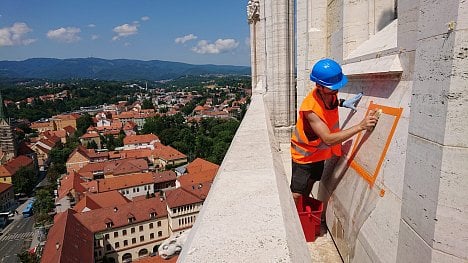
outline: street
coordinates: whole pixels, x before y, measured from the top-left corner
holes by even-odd
[[[29,249],[31,241],[33,237],[34,231],[33,227],[34,225],[34,216],[26,218],[24,218],[21,213],[10,219],[14,220],[2,230],[0,231],[4,234],[0,236],[0,263],[15,263],[19,261],[16,255],[17,254]],[[30,200],[29,198],[28,200],[18,207],[17,211],[21,211]]]

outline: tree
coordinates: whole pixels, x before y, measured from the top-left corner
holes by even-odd
[[[154,109],[154,106],[151,100],[149,99],[145,99],[144,101],[143,99],[142,108],[143,109]]]
[[[40,263],[40,259],[37,255],[33,253],[29,253],[28,251],[24,251],[21,253],[17,254],[17,256],[21,263]]]
[[[51,192],[45,189],[41,189],[35,194],[36,199],[34,203],[33,208],[36,214],[35,218],[37,223],[41,225],[43,225],[47,223],[52,219],[50,215],[48,214],[54,207],[54,201],[53,196]]]
[[[16,193],[22,193],[31,194],[35,186],[37,181],[37,177],[35,172],[32,168],[23,166],[13,175],[13,179],[12,180],[14,188]]]
[[[86,133],[87,129],[94,124],[93,119],[92,121],[92,116],[87,113],[86,113],[82,115],[77,119],[77,132],[79,136],[80,136],[85,133]]]
[[[97,143],[93,140],[91,140],[87,145],[87,149],[97,149],[98,147]]]

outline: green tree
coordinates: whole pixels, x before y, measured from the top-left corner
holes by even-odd
[[[16,193],[22,193],[31,194],[37,182],[37,177],[35,172],[32,167],[27,167],[23,166],[13,175],[12,184],[13,182],[14,189]]]
[[[35,217],[36,223],[40,225],[44,225],[52,221],[52,217],[48,214],[54,207],[54,201],[52,193],[49,190],[45,189],[41,189],[36,193],[35,197],[36,199],[33,205],[33,209],[34,209],[36,215]]]
[[[37,255],[33,253],[29,253],[28,251],[24,251],[21,253],[17,254],[17,256],[20,262],[23,263],[40,263],[40,259]]]
[[[77,119],[77,130],[78,136],[80,136],[86,133],[87,129],[94,124],[93,119],[92,121],[92,116],[87,113],[86,113],[82,115]]]
[[[142,109],[154,109],[154,106],[151,100],[149,99],[145,99],[144,101],[143,99],[142,105]]]
[[[87,149],[97,149],[98,147],[97,143],[93,140],[91,140],[87,145]]]

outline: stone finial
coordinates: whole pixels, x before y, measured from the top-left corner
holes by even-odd
[[[260,5],[259,0],[249,0],[248,4],[247,5],[247,11],[248,23],[250,24],[254,22],[259,20],[259,13]]]

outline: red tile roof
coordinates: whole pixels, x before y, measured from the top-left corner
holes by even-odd
[[[75,120],[79,118],[81,116],[78,114],[74,113],[72,114],[65,114],[53,116],[54,119],[67,120]]]
[[[74,127],[70,126],[65,126],[67,127],[63,127],[63,131],[64,129],[68,134],[72,134],[76,132],[76,129]]]
[[[6,192],[9,189],[13,187],[13,185],[11,184],[4,183],[0,183],[0,193]]]
[[[136,263],[176,263],[178,258],[178,255],[175,256],[168,259],[164,259],[159,256],[151,257],[146,257],[137,259],[131,262]]]
[[[69,162],[72,157],[76,154],[79,154],[85,157],[89,162],[90,158],[87,150],[84,146],[80,145],[78,146],[77,146],[69,156],[68,160],[67,158],[67,163]]]
[[[152,155],[152,150],[148,148],[143,148],[145,149],[140,149],[126,150],[120,151],[120,158],[143,158],[150,159],[150,158]]]
[[[197,158],[187,165],[187,171],[190,173],[198,172],[211,170],[215,169],[216,171],[219,167],[219,165],[212,163],[201,158]]]
[[[45,245],[41,259],[41,262],[46,263],[69,263],[94,262],[94,238],[92,233],[75,218],[74,211],[70,209],[57,215],[54,220],[55,222],[47,236],[47,241]]]
[[[111,191],[107,192],[94,194],[86,194],[84,198],[83,198],[74,206],[73,210],[78,212],[82,212],[86,208],[92,210],[100,208],[110,207],[116,205],[125,204],[131,201],[127,199],[127,198],[117,191]]]
[[[212,183],[211,181],[209,182],[205,182],[192,185],[183,186],[181,187],[195,195],[202,200],[205,200],[207,197],[211,187]]]
[[[5,164],[0,166],[0,177],[9,177],[13,175],[22,167],[28,167],[33,165],[33,160],[25,155],[21,155],[11,160]]]
[[[198,197],[192,193],[183,188],[178,188],[174,189],[166,190],[165,193],[167,205],[169,208],[173,208],[186,205],[202,202],[203,200]]]
[[[197,158],[186,167],[188,173],[183,175],[178,178],[178,180],[183,187],[191,187],[192,185],[196,185],[201,183],[212,182],[216,176],[219,166],[215,164],[200,158]]]
[[[31,123],[30,127],[33,129],[42,128],[44,128],[49,127],[53,125],[53,123],[49,121],[50,122],[35,122]]]
[[[129,121],[124,125],[123,130],[134,130],[137,126],[137,124],[132,121]]]
[[[123,141],[124,145],[137,144],[142,144],[144,143],[148,144],[154,141],[159,141],[159,139],[156,135],[152,134],[146,134],[142,135],[134,135],[126,136]]]
[[[105,174],[122,175],[137,172],[143,172],[148,170],[149,169],[147,161],[144,159],[123,159],[115,162],[115,164],[109,164],[105,166],[104,171]]]
[[[106,229],[106,222],[112,222],[112,228],[116,228],[129,225],[128,219],[128,215],[132,214],[135,219],[131,224],[147,221],[151,219],[150,214],[154,212],[156,213],[156,218],[167,217],[167,210],[165,202],[159,198],[156,197],[128,203],[105,208],[98,209],[76,214],[76,218],[92,232],[94,233],[102,231]]]
[[[187,156],[174,148],[170,146],[166,146],[160,143],[155,143],[154,146],[153,154],[155,158],[164,159],[162,160],[169,161],[183,159],[187,158]]]
[[[86,133],[79,138],[87,139],[90,138],[94,138],[99,137],[99,134],[96,132],[90,132]]]
[[[76,171],[72,171],[69,175],[64,176],[60,181],[60,186],[58,189],[58,195],[59,199],[61,199],[65,197],[70,191],[75,190],[75,191],[81,193],[83,193],[87,190],[80,184],[86,181],[82,179],[80,174],[75,172]]]
[[[138,186],[148,184],[175,181],[176,177],[175,172],[171,171],[165,171],[160,173],[139,173],[131,174],[109,178],[96,180],[98,188],[98,192],[104,192],[116,190]]]
[[[104,174],[121,175],[140,172],[144,172],[149,169],[147,161],[144,159],[137,159],[130,158],[126,159],[109,160],[100,162],[89,163],[82,167],[79,171],[79,173],[88,178],[93,178],[93,172],[104,172]]]

